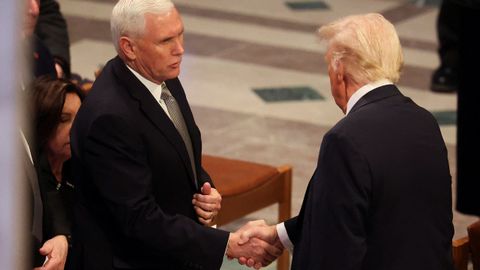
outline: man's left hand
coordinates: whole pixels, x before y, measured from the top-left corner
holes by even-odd
[[[222,198],[220,194],[216,189],[211,187],[210,183],[205,182],[201,188],[201,194],[196,193],[193,197],[192,203],[199,220],[202,224],[207,225],[212,223],[217,215],[221,207],[221,202]]]

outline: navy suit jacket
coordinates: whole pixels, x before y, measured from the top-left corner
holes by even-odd
[[[394,85],[386,85],[373,90],[360,99],[348,115],[336,124],[323,138],[317,167],[308,186],[300,214],[285,223],[288,234],[294,245],[292,269],[301,270],[387,270],[427,270],[452,269],[451,241],[453,236],[451,194],[451,179],[447,157],[447,151],[437,123],[431,114],[400,93]]]
[[[75,206],[74,247],[77,264],[82,269],[220,269],[228,238],[227,232],[199,225],[192,203],[193,194],[197,192],[187,151],[181,137],[171,121],[148,90],[128,69],[120,58],[116,57],[108,62],[79,110],[72,128],[71,137],[73,172],[76,184],[77,202]],[[195,123],[182,87],[177,78],[165,82],[179,104],[191,137],[194,153],[199,185],[211,180],[201,166],[201,143],[200,132]]]

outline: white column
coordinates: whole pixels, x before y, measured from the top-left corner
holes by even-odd
[[[25,187],[19,160],[20,146],[18,141],[21,111],[18,99],[17,80],[23,57],[18,57],[22,54],[20,43],[20,28],[23,15],[23,5],[25,1],[11,0],[0,0],[0,57],[1,61],[0,68],[0,269],[24,269],[29,249],[25,240],[28,234],[25,216],[27,212],[25,208]]]

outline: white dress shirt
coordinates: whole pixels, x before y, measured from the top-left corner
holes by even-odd
[[[161,84],[157,84],[147,79],[127,65],[126,64],[127,67],[135,76],[149,91],[152,95],[157,101],[168,116],[170,118],[171,118],[166,105],[164,101],[161,99],[161,95],[162,89]]]
[[[353,93],[353,94],[348,101],[347,106],[346,115],[349,115],[348,114],[355,104],[365,95],[369,92],[379,87],[386,85],[393,84],[392,82],[386,79],[382,79],[371,83],[369,83],[363,86]]]

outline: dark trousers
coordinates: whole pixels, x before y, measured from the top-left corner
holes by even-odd
[[[480,43],[478,40],[478,25],[480,25],[480,9],[461,7],[461,29],[459,37],[459,54],[460,58],[459,75],[460,82],[458,92],[457,127],[457,210],[463,213],[480,216],[480,151],[480,137],[476,131],[479,121],[480,115],[478,106],[480,101],[480,86],[478,78],[480,71]]]
[[[439,14],[437,18],[437,31],[439,47],[438,51],[440,59],[441,66],[451,68],[455,70],[458,68],[459,56],[458,52],[459,48],[460,15],[461,11],[461,7],[458,5],[448,0],[444,0],[440,8]]]

